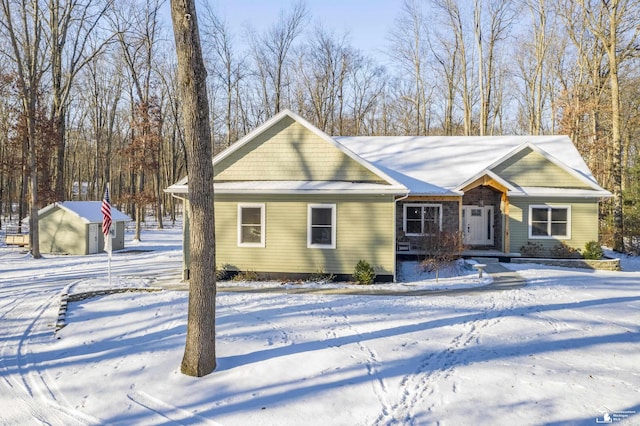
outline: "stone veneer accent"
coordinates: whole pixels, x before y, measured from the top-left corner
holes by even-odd
[[[418,199],[407,199],[400,202],[396,203],[396,229],[399,233],[403,231],[404,209],[404,204],[437,204],[442,206],[442,231],[447,232],[454,233],[459,231],[459,205],[458,201],[452,201],[430,200],[426,198],[422,198]],[[412,250],[423,250],[423,241],[422,237],[406,237],[406,239],[410,241]]]
[[[493,206],[494,243],[492,246],[486,247],[481,247],[473,246],[474,249],[480,249],[484,248],[502,250],[502,239],[503,235],[502,228],[502,213],[500,209],[501,203],[501,193],[487,186],[479,186],[466,192],[463,197],[463,206],[478,206],[482,204],[484,206]]]
[[[558,259],[536,258],[512,258],[510,263],[516,263],[520,264],[525,263],[530,263],[541,264],[551,266],[588,269],[611,271],[621,271],[620,260],[616,259],[589,260],[585,259]]]

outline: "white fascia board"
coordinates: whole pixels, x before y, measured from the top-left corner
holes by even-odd
[[[289,110],[286,109],[282,112],[287,115],[324,140],[339,150],[365,168],[383,179],[392,186],[404,187],[401,183],[397,181],[390,176],[367,161],[331,137],[303,118]]]
[[[40,216],[53,209],[57,207],[61,207],[60,203],[56,202],[42,208],[38,211],[38,216]]]
[[[391,195],[403,195],[407,194],[396,191],[383,191],[369,190],[365,191],[361,190],[254,190],[248,189],[246,190],[237,190],[233,191],[229,190],[216,190],[215,194],[266,194],[291,195],[314,194],[341,195],[342,194],[368,194]]]
[[[486,168],[488,169],[492,169],[523,150],[529,148],[542,156],[546,159],[562,169],[579,180],[595,190],[596,191],[607,191],[600,187],[597,183],[578,171],[568,166],[563,162],[555,157],[532,142],[525,142],[513,150],[496,161]]]
[[[250,141],[271,127],[285,116],[290,116],[295,120],[291,112],[285,109],[272,117],[237,141],[214,157],[213,160],[213,164],[215,165],[241,148]]]
[[[214,192],[218,194],[339,194],[374,194],[397,195],[407,195],[408,189],[403,186],[385,186],[381,185],[376,188],[306,188],[277,188],[261,187],[231,188],[217,187],[214,182]],[[180,198],[181,194],[188,194],[188,186],[184,185],[179,186],[174,184],[163,191],[169,193]]]
[[[185,187],[188,183],[188,176],[185,176],[174,184],[175,185],[185,185]]]
[[[186,183],[185,184],[181,184],[175,183],[162,191],[167,193],[174,194],[184,194],[188,193],[188,187]]]
[[[608,198],[612,197],[612,193],[606,190],[592,190],[563,188],[536,188],[526,187],[524,188],[520,188],[516,191],[509,191],[508,196],[511,197],[529,197],[562,198]]]
[[[214,166],[263,132],[271,127],[285,116],[289,117],[325,141],[341,151],[346,155],[368,170],[386,181],[393,186],[401,186],[403,185],[365,160],[343,145],[298,115],[287,109],[285,109],[280,112],[232,145],[221,153],[214,157],[213,162]]]
[[[403,191],[408,191],[402,184],[355,153],[301,117],[286,108],[262,124],[213,158],[213,164],[214,166],[241,148],[246,144],[281,120],[283,117],[288,116],[322,139],[336,148],[365,168],[385,181],[393,187],[403,188]],[[170,193],[187,193],[188,175],[163,191]]]
[[[452,190],[445,192],[412,192],[408,194],[410,198],[411,197],[453,197],[463,196],[465,192],[455,189],[457,190]]]
[[[607,191],[599,185],[594,181],[590,179],[582,173],[568,166],[562,161],[546,151],[534,144],[529,143],[531,149],[535,151],[554,164],[559,167],[566,171],[570,174],[578,179],[592,188],[596,191]]]
[[[511,191],[517,191],[516,187],[511,184],[489,169],[495,166],[490,166],[492,167],[487,168],[468,179],[456,187],[454,190],[460,192],[466,186],[478,179],[486,175],[495,180],[499,183],[507,188]]]
[[[392,195],[405,195],[408,193],[399,188],[361,189],[353,188],[355,189],[285,189],[269,189],[248,188],[244,189],[216,189],[213,191],[217,194],[280,194],[284,195],[309,194],[329,194],[333,195],[348,194],[369,194]]]

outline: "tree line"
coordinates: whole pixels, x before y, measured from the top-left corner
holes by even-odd
[[[602,240],[618,250],[637,248],[640,234],[640,157],[640,3],[630,0],[406,0],[393,12],[397,18],[378,52],[366,52],[354,47],[346,30],[315,19],[304,2],[294,2],[282,9],[277,19],[262,28],[231,28],[221,13],[203,3],[198,18],[207,74],[211,136],[216,154],[285,107],[291,109],[330,135],[440,135],[569,134],[600,183],[615,195],[602,206]],[[176,217],[175,201],[162,190],[186,175],[187,165],[174,43],[163,0],[0,0],[0,217],[37,218],[37,209],[57,200],[100,200],[107,182],[111,183],[112,202],[136,219],[136,239],[146,214],[153,212],[160,226]]]

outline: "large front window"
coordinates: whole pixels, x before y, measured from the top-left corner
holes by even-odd
[[[563,207],[540,206],[530,206],[529,211],[529,238],[557,238],[570,239],[570,207],[562,206]]]
[[[441,231],[442,221],[442,206],[439,204],[404,204],[404,220],[403,229],[406,235],[431,235]]]
[[[308,207],[308,219],[307,246],[310,248],[336,248],[336,208],[335,204],[310,204]]]
[[[238,207],[238,245],[248,247],[265,247],[265,204],[240,204]]]

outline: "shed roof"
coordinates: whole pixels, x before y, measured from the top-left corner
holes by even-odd
[[[76,215],[87,223],[102,223],[103,219],[103,216],[101,212],[102,201],[63,201],[65,202],[54,203],[40,210],[38,215],[41,215],[55,208],[60,208],[70,212]],[[127,221],[133,220],[128,216],[112,206],[111,208],[112,222]]]

